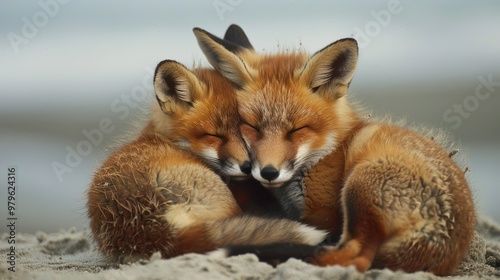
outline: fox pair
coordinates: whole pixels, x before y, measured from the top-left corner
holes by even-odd
[[[410,272],[428,271],[438,275],[452,275],[468,250],[474,232],[475,214],[472,196],[463,171],[434,139],[403,127],[384,122],[372,122],[360,116],[350,105],[346,94],[354,74],[358,57],[357,42],[350,38],[337,41],[311,55],[298,51],[269,54],[257,54],[241,27],[231,25],[222,39],[198,28],[193,29],[199,45],[214,69],[200,68],[190,70],[175,61],[165,60],[157,66],[154,79],[156,98],[149,121],[138,138],[114,152],[97,171],[90,186],[87,203],[92,232],[100,251],[111,259],[123,262],[148,257],[157,250],[166,258],[186,253],[205,253],[221,248],[218,252],[229,255],[255,251],[264,261],[297,257],[318,265],[353,265],[360,271],[382,267]],[[318,245],[327,237],[339,241],[335,246]]]

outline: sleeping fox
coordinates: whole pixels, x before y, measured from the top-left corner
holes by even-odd
[[[241,134],[250,151],[252,176],[274,193],[289,217],[329,231],[332,237],[341,238],[336,247],[316,247],[312,261],[319,265],[353,265],[360,271],[383,267],[410,272],[417,271],[428,271],[438,275],[450,275],[455,271],[468,249],[475,228],[475,212],[471,192],[462,170],[442,147],[433,140],[410,129],[383,122],[370,121],[358,114],[349,103],[346,94],[354,74],[358,58],[357,42],[350,38],[339,40],[310,55],[301,51],[273,54],[259,54],[234,42],[221,39],[196,27],[194,33],[202,50],[211,64],[233,84],[237,98]]]
[[[210,251],[229,244],[264,244],[289,241],[313,245],[320,243],[327,233],[292,220],[258,217],[245,214],[222,179],[226,176],[243,177],[251,171],[247,150],[239,132],[236,96],[232,85],[216,71],[212,69],[196,68],[191,71],[175,61],[165,60],[158,65],[155,72],[154,81],[157,102],[153,105],[151,118],[138,138],[114,152],[96,172],[89,188],[87,206],[93,235],[100,251],[113,261],[126,262],[148,257],[157,250],[166,258],[186,253]]]

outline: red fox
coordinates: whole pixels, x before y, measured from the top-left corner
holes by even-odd
[[[475,211],[472,196],[463,171],[440,145],[431,139],[406,128],[383,122],[370,121],[361,116],[350,106],[346,94],[354,74],[358,58],[357,42],[350,38],[339,40],[311,55],[298,51],[274,54],[258,54],[250,48],[242,48],[233,43],[221,39],[197,27],[193,31],[201,48],[210,63],[235,85],[238,102],[241,134],[250,150],[252,165],[252,176],[275,194],[289,216],[330,232],[331,236],[341,238],[337,246],[318,249],[312,262],[321,265],[354,265],[359,271],[385,267],[395,270],[432,272],[437,275],[450,275],[455,271],[467,251],[475,229]]]
[[[150,120],[138,138],[113,153],[96,172],[89,188],[87,205],[92,233],[100,251],[113,261],[125,262],[148,257],[157,250],[166,258],[190,252],[207,252],[228,244],[263,244],[288,241],[314,245],[322,241],[327,233],[292,220],[257,217],[244,214],[226,185],[214,170],[228,175],[241,177],[250,170],[247,151],[238,129],[237,103],[232,85],[215,70],[199,68],[191,71],[175,61],[165,60],[158,65],[155,72],[154,83],[157,101],[153,106]]]
[[[273,195],[268,190],[264,189],[260,183],[250,176],[244,180],[232,180],[226,181],[233,195],[242,209],[243,211],[261,215],[280,216],[281,208]],[[224,40],[229,41],[237,45],[237,48],[253,50],[253,47],[245,33],[238,25],[233,24],[228,27],[223,38]],[[250,175],[251,169],[247,169],[246,171]]]

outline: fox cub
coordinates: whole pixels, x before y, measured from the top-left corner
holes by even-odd
[[[383,267],[410,272],[423,270],[440,275],[450,275],[455,271],[468,249],[475,227],[475,212],[471,192],[462,170],[442,147],[434,141],[409,129],[382,122],[372,122],[357,114],[348,101],[346,94],[354,74],[358,58],[357,41],[349,38],[339,40],[311,55],[298,51],[274,54],[257,54],[254,50],[217,37],[196,27],[194,31],[201,48],[210,63],[223,75],[232,82],[236,90],[241,133],[250,151],[253,177],[275,194],[289,217],[329,231],[330,235],[340,239],[338,246],[317,249],[313,262],[319,265],[353,265],[360,271]]]
[[[291,220],[255,217],[244,214],[226,185],[220,176],[243,177],[250,172],[249,160],[246,148],[239,132],[236,96],[232,85],[215,70],[199,68],[191,71],[175,61],[165,60],[158,65],[155,72],[154,83],[157,101],[153,106],[151,118],[138,138],[114,152],[96,172],[89,188],[87,206],[93,235],[100,251],[113,261],[125,262],[148,257],[157,250],[166,258],[190,252],[207,252],[228,244],[264,244],[289,241],[314,245],[322,241],[327,233]]]

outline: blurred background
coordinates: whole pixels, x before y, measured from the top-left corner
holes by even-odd
[[[313,52],[340,38],[355,37],[361,46],[358,69],[349,93],[375,116],[391,115],[397,118],[406,118],[408,122],[442,129],[452,133],[470,170],[467,175],[474,193],[479,213],[500,222],[500,67],[500,1],[313,1],[272,1],[228,0],[194,1],[100,1],[42,0],[37,1],[3,1],[0,10],[0,222],[7,222],[7,168],[14,165],[17,169],[16,210],[18,232],[57,231],[61,228],[84,227],[88,224],[85,208],[85,193],[93,174],[109,153],[109,146],[124,139],[135,130],[152,99],[152,74],[157,62],[169,58],[190,66],[197,64],[207,65],[192,33],[192,27],[201,27],[221,37],[230,24],[237,23],[244,29],[257,51],[272,51],[301,48]]]

